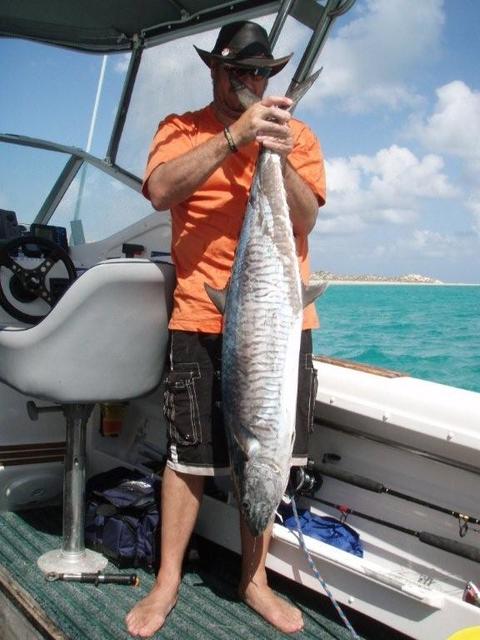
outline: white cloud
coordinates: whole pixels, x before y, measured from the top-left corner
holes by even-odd
[[[326,234],[347,235],[356,233],[365,229],[367,225],[360,215],[355,214],[347,215],[340,215],[333,218],[327,216],[326,218],[322,209],[316,224],[316,232],[323,236]]]
[[[410,134],[415,134],[428,149],[442,153],[453,155],[468,161],[480,162],[480,92],[476,92],[471,89],[462,81],[456,80],[437,89],[437,101],[432,115],[412,125]]]
[[[326,162],[327,181],[328,187],[327,204],[317,224],[317,230],[326,233],[351,233],[375,222],[398,225],[411,224],[417,219],[421,211],[423,200],[435,198],[441,199],[452,198],[457,195],[457,191],[449,182],[443,170],[443,161],[441,157],[430,154],[420,159],[407,148],[394,145],[388,148],[382,149],[372,156],[359,155],[348,158],[335,158]]]
[[[123,74],[127,72],[129,66],[131,55],[130,53],[121,54],[115,58],[114,70],[116,73]]]
[[[464,206],[473,214],[473,229],[480,234],[480,92],[472,90],[467,84],[460,80],[456,80],[440,87],[436,90],[437,100],[431,115],[417,118],[411,121],[406,134],[417,138],[427,149],[460,159],[463,167],[463,173],[459,179],[467,196],[464,197]]]
[[[419,228],[397,237],[390,237],[388,244],[377,246],[378,251],[374,257],[388,257],[388,265],[396,265],[395,269],[399,273],[415,272],[436,277],[449,281],[478,281],[474,266],[478,261],[478,243],[472,234],[464,233],[447,233],[425,228]],[[464,264],[466,258],[471,266],[472,272],[465,271]]]
[[[341,108],[352,111],[364,111],[381,106],[392,108],[418,105],[422,100],[408,81],[419,66],[427,64],[435,57],[439,49],[441,31],[445,20],[442,0],[367,0],[359,6],[360,15],[338,30],[338,35],[329,38],[321,58],[324,69],[316,90],[305,99],[305,103],[318,104],[319,96],[341,99]]]
[[[393,145],[389,148],[380,150],[374,157],[358,156],[351,160],[365,172],[372,174],[371,185],[377,197],[391,201],[393,197],[400,197],[404,200],[413,196],[442,198],[456,195],[454,188],[448,184],[448,179],[442,171],[444,163],[440,156],[430,154],[425,156],[420,160],[407,148]]]
[[[464,240],[457,236],[443,234],[436,231],[425,229],[415,229],[410,239],[410,249],[415,253],[420,253],[425,257],[441,257],[454,256],[458,255],[459,250],[464,244]]]

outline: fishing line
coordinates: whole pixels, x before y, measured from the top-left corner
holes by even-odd
[[[356,632],[330,590],[326,582],[322,577],[310,553],[307,548],[301,527],[296,506],[295,500],[293,493],[290,497],[297,528],[300,544],[304,552],[315,577],[316,577],[335,608],[345,626],[346,626],[354,640],[360,640],[360,638]]]

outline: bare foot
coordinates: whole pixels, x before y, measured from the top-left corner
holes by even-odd
[[[239,593],[240,597],[254,610],[268,622],[281,631],[285,633],[294,633],[302,630],[304,625],[302,615],[299,609],[295,607],[282,598],[276,595],[267,584],[258,584],[251,581],[245,589],[240,588]]]
[[[125,619],[128,631],[131,635],[146,638],[150,637],[163,626],[168,615],[175,605],[178,597],[179,583],[166,586],[156,583],[151,592],[143,599],[139,601],[127,615]]]

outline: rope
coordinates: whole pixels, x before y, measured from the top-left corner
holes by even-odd
[[[330,590],[327,584],[320,574],[310,553],[307,548],[301,527],[294,497],[291,495],[291,502],[296,523],[300,544],[304,552],[315,577],[316,577],[335,608],[345,626],[346,626],[354,640],[360,640],[360,638],[355,631],[353,627],[337,602]]]

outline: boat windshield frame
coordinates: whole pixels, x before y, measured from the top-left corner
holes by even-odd
[[[137,34],[118,36],[115,42],[109,41],[103,33],[96,42],[91,41],[91,34],[83,41],[68,40],[68,34],[73,32],[71,26],[63,32],[59,26],[57,34],[47,34],[45,25],[37,28],[32,21],[30,30],[24,26],[30,22],[19,18],[19,22],[4,20],[5,25],[0,30],[0,37],[19,37],[78,50],[100,53],[116,53],[130,51],[130,59],[109,140],[106,156],[102,159],[82,149],[36,138],[8,133],[0,133],[0,143],[4,143],[63,153],[69,157],[34,218],[35,223],[48,224],[72,182],[84,165],[91,165],[136,191],[141,192],[141,179],[116,163],[117,155],[129,109],[131,99],[144,50],[178,38],[215,28],[233,19],[251,19],[277,11],[269,36],[273,48],[289,15],[311,30],[311,36],[291,82],[289,90],[308,76],[320,53],[335,19],[351,9],[356,0],[327,0],[323,6],[314,0],[283,0],[279,2],[252,2],[248,0],[234,0],[228,3],[210,1],[202,10],[192,13],[182,9],[176,19],[165,20],[145,27]]]

